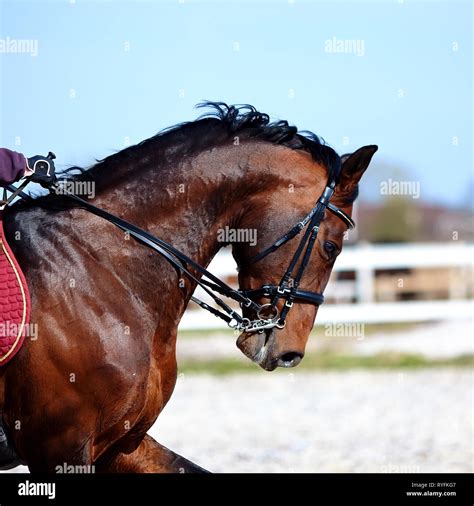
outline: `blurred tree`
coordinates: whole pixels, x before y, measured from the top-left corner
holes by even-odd
[[[471,212],[471,213],[474,212],[474,178],[471,177],[467,183],[464,198],[461,200],[460,205],[461,208]]]
[[[369,233],[369,241],[377,243],[386,242],[412,242],[418,239],[420,227],[420,215],[416,203],[412,198],[404,196],[388,196],[380,207],[371,225]]]

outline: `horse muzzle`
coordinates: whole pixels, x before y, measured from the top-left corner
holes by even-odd
[[[244,332],[240,334],[237,340],[237,346],[242,352],[246,356],[265,370],[272,371],[278,367],[282,367],[289,368],[297,366],[301,361],[304,355],[304,351],[298,350],[290,350],[288,349],[280,350],[277,344],[276,334],[278,333],[279,329],[270,329],[266,331],[257,333],[248,333]]]

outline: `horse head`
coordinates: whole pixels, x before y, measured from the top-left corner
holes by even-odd
[[[336,168],[333,172],[334,193],[329,200],[333,208],[331,213],[325,206],[319,220],[306,223],[306,228],[317,226],[313,245],[307,256],[307,265],[303,267],[302,277],[298,279],[298,270],[305,261],[304,256],[307,245],[300,246],[304,228],[294,237],[285,236],[296,222],[301,223],[324,193],[328,178],[327,173],[334,169],[307,157],[296,167],[290,168],[283,163],[275,168],[275,185],[271,193],[263,192],[256,194],[246,206],[251,210],[245,213],[240,226],[256,230],[257,243],[253,245],[243,243],[234,246],[233,253],[239,266],[239,284],[241,289],[259,295],[256,300],[261,305],[265,304],[272,317],[287,315],[283,325],[277,325],[258,331],[242,331],[237,340],[237,345],[244,354],[269,372],[277,367],[293,367],[299,364],[304,355],[306,345],[318,311],[318,295],[322,300],[322,294],[327,284],[336,259],[341,252],[354,201],[357,195],[359,182],[378,146],[365,146],[339,160],[332,158]],[[283,297],[275,300],[274,293],[261,293],[260,287],[282,287],[282,278],[293,258],[296,262],[286,287],[288,294],[296,281],[302,294],[313,294],[313,298],[296,297],[293,301]],[[244,315],[251,320],[255,317],[251,310],[244,308]],[[273,251],[271,246],[279,243],[278,238],[288,239]],[[294,256],[301,249],[299,257]],[[261,255],[261,250],[268,254]]]

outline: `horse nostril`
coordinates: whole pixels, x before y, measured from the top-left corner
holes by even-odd
[[[283,367],[293,367],[299,364],[299,363],[303,357],[303,353],[293,352],[287,352],[280,356],[278,362],[278,366]]]

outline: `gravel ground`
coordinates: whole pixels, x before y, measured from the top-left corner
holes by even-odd
[[[379,333],[369,337],[354,347],[353,351],[364,355],[370,355],[382,352],[393,351],[401,353],[419,353],[428,358],[452,358],[464,354],[474,354],[474,327],[472,319],[423,325],[407,331],[386,335]]]
[[[473,416],[472,412],[473,376],[471,370],[438,368],[404,372],[370,371],[309,373],[303,372],[261,373],[215,377],[204,375],[180,375],[175,392],[169,404],[150,432],[159,442],[208,469],[215,472],[473,472]]]
[[[435,369],[402,372],[384,371],[324,372],[318,373],[290,372],[242,374],[218,377],[205,375],[180,375],[172,399],[149,433],[161,443],[213,472],[409,472],[473,472],[473,415],[472,411],[473,375],[468,369]],[[27,468],[22,466],[9,472],[27,472]]]

